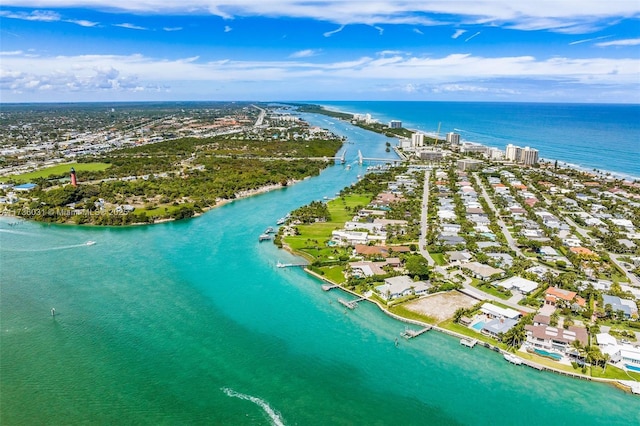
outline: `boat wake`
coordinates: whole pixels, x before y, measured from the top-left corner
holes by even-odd
[[[249,401],[261,407],[267,414],[271,420],[273,425],[278,426],[284,426],[284,423],[279,413],[278,413],[266,402],[260,398],[240,393],[233,390],[225,387],[220,389],[228,396],[241,399]]]
[[[55,247],[36,249],[1,249],[0,251],[11,252],[42,252],[62,250],[66,250],[76,248],[89,246],[95,244],[95,242],[86,242],[86,243],[70,245]]]

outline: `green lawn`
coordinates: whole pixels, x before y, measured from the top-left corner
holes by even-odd
[[[67,164],[62,164],[35,171],[16,175],[8,176],[8,178],[14,180],[15,182],[22,183],[30,182],[39,178],[46,178],[50,176],[68,175],[72,166],[77,172],[86,171],[98,171],[105,170],[112,165],[105,163],[69,163]]]
[[[484,283],[484,282],[474,279],[473,278],[471,285],[481,291],[486,293],[497,297],[504,300],[508,300],[511,296],[510,296],[499,291],[493,285]]]
[[[591,367],[591,376],[594,377],[605,378],[619,380],[640,380],[640,373],[630,372],[626,372],[623,370],[614,366],[608,365],[604,371],[603,368],[594,366]]]
[[[331,239],[332,231],[342,228],[345,222],[351,220],[354,214],[352,209],[357,206],[365,206],[371,201],[372,197],[370,194],[355,194],[344,196],[344,202],[342,198],[337,198],[326,203],[331,216],[331,222],[322,222],[305,225],[296,225],[299,235],[285,237],[284,242],[293,250],[300,251],[310,256],[314,259],[323,260],[329,260],[336,259],[341,255],[351,253],[343,248],[326,246],[327,241]]]
[[[335,266],[322,267],[320,268],[324,273],[324,277],[335,283],[340,284],[345,283],[346,279],[344,275],[342,265],[337,265]]]
[[[430,324],[436,324],[436,320],[432,317],[411,311],[407,309],[401,305],[396,305],[389,308],[389,311],[395,314],[405,318],[419,321],[424,322]]]
[[[430,252],[429,254],[437,265],[442,266],[446,265],[446,261],[445,261],[443,253],[432,253]]]

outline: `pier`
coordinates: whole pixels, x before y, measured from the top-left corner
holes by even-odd
[[[323,284],[322,286],[322,290],[325,291],[329,291],[335,288],[338,288],[339,286],[340,285],[335,285]]]
[[[360,298],[355,300],[349,301],[347,301],[343,299],[338,299],[338,302],[349,309],[354,310],[357,306],[358,302],[365,300],[366,300],[366,297],[362,297]]]
[[[475,339],[468,339],[464,338],[460,340],[460,344],[467,347],[472,348],[479,342]]]
[[[279,268],[301,267],[305,267],[309,265],[306,263],[281,263],[279,260],[276,265]]]
[[[419,330],[415,330],[407,328],[401,333],[401,336],[408,340],[419,336],[431,330],[433,328],[430,326],[428,326],[424,328]]]

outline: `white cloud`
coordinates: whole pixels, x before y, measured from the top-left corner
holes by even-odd
[[[345,25],[343,25],[338,28],[338,29],[331,31],[330,31],[323,33],[324,38],[325,37],[329,37],[333,35],[342,31],[345,27]]]
[[[54,22],[61,20],[61,16],[57,12],[51,11],[35,10],[29,13],[24,12],[20,12],[0,11],[0,16],[7,18],[14,19],[26,20],[31,21]]]
[[[380,36],[381,35],[382,37],[384,30],[383,28],[378,26],[374,26],[375,29],[378,30]]]
[[[171,32],[180,31],[184,28],[181,27],[163,27],[163,30],[167,32]]]
[[[458,1],[424,0],[419,1],[401,0],[354,1],[334,0],[313,1],[303,0],[145,0],[141,1],[121,0],[92,0],[91,7],[103,10],[117,10],[138,13],[173,14],[213,14],[228,19],[244,16],[262,16],[310,18],[344,25],[358,23],[374,25],[401,23],[417,25],[433,25],[445,16],[448,23],[452,16],[459,16],[462,24],[484,24],[489,23],[524,30],[548,30],[570,33],[584,33],[613,24],[617,18],[638,18],[640,14],[637,2],[632,0],[585,1],[581,0],[539,0],[533,1],[491,0]],[[67,8],[87,7],[87,0],[3,0],[3,6]]]
[[[601,47],[616,46],[635,46],[640,45],[640,38],[635,38],[637,39],[630,39],[616,40],[608,42],[595,43],[597,44],[595,45]]]
[[[227,26],[224,27],[224,32],[227,33],[232,31],[232,28],[231,27],[227,25]]]
[[[24,54],[25,53],[21,50],[16,50],[14,51],[0,51],[0,56],[19,56]]]
[[[306,50],[301,50],[293,53],[288,57],[290,58],[305,58],[315,56],[319,54],[321,50],[308,49],[304,49]]]
[[[424,35],[424,34],[420,29],[416,28],[415,29],[414,27],[413,32],[420,35]]]
[[[83,27],[94,27],[98,25],[100,23],[86,20],[65,20],[65,22],[71,23],[82,26]]]
[[[455,32],[451,37],[451,38],[456,39],[462,35],[463,34],[467,32],[466,30],[459,29],[455,31]]]
[[[127,29],[140,30],[148,30],[148,28],[144,27],[129,23],[121,23],[119,24],[113,24],[113,26]]]

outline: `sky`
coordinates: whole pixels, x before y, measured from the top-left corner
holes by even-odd
[[[374,100],[640,103],[640,0],[264,0],[3,0],[0,9],[0,102],[227,100],[271,101],[302,100]]]

